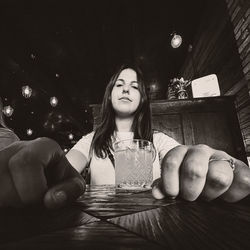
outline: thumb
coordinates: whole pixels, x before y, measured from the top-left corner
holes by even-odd
[[[82,176],[76,172],[75,176],[65,180],[54,186],[47,191],[44,197],[44,202],[45,206],[49,209],[55,209],[60,208],[74,201],[75,200],[85,192],[86,185],[84,180]]]
[[[162,190],[163,190],[162,186],[162,182],[161,178],[159,178],[155,180],[152,185],[152,194],[155,199],[162,199],[166,197],[164,196],[166,196]]]

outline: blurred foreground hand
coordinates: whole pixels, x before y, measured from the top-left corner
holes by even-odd
[[[44,204],[48,209],[53,209],[62,207],[76,199],[85,192],[85,182],[81,175],[70,165],[59,145],[54,141],[47,138],[39,138],[31,141],[19,141],[12,144],[0,151],[0,207],[23,207],[27,205]]]

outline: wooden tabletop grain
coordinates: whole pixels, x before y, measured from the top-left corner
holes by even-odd
[[[63,209],[55,211],[48,211],[41,207],[35,207],[27,209],[0,209],[0,249],[126,249],[250,249],[250,199],[248,198],[240,202],[232,204],[220,201],[206,202],[201,201],[189,202],[171,199],[155,200],[152,196],[150,191],[134,193],[130,192],[117,193],[114,186],[88,186],[86,193],[73,204]]]

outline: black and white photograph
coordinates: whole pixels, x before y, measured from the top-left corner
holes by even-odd
[[[43,0],[0,0],[0,223],[0,249],[74,250],[79,249],[167,249],[171,250],[250,249],[250,0]]]

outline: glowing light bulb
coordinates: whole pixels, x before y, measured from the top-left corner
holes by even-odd
[[[6,105],[3,109],[3,113],[8,117],[9,117],[13,114],[14,110],[9,104],[7,107]]]
[[[30,98],[32,94],[32,89],[27,85],[25,86],[23,86],[22,89],[22,95],[26,98]]]
[[[178,48],[182,43],[182,37],[179,35],[175,33],[174,34],[171,40],[171,46],[174,48]]]
[[[55,107],[56,105],[57,107],[58,101],[58,100],[55,96],[50,98],[50,102],[51,106]]]
[[[68,136],[68,137],[71,141],[74,137],[74,136],[71,132]]]
[[[33,130],[29,128],[29,129],[26,130],[27,135],[30,136],[33,134]]]

